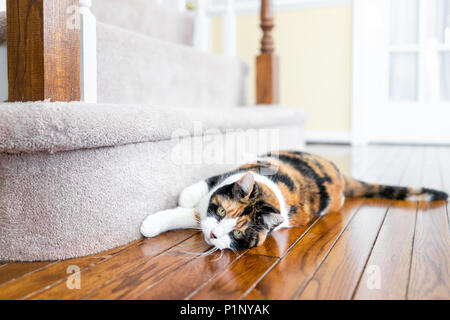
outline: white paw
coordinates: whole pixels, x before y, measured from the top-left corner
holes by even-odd
[[[193,208],[197,206],[200,201],[208,192],[208,187],[206,183],[207,182],[201,181],[184,189],[180,195],[178,200],[178,204],[180,207],[187,208]]]
[[[158,217],[158,214],[152,214],[147,217],[142,223],[140,230],[141,234],[146,237],[154,237],[166,231],[165,225],[160,217]]]

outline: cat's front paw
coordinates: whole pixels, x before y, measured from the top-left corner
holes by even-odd
[[[201,181],[184,189],[180,195],[178,200],[178,204],[180,207],[187,208],[193,208],[197,206],[197,205],[200,201],[208,192],[208,186],[206,182],[205,181]]]
[[[154,237],[166,231],[166,229],[164,225],[161,220],[160,218],[159,220],[157,214],[153,214],[151,215],[150,215],[142,222],[140,230],[141,234],[146,237]]]

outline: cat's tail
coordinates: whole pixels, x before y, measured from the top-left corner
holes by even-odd
[[[417,189],[406,187],[383,185],[367,183],[354,179],[350,177],[344,176],[345,186],[344,195],[347,197],[354,197],[377,198],[395,200],[420,201],[431,201],[448,200],[448,193],[441,191],[432,189],[424,188]]]

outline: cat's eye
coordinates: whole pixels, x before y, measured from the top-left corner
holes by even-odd
[[[243,234],[244,235],[242,231],[238,230],[234,230],[233,232],[233,236],[237,239],[239,239],[243,238]]]
[[[217,213],[220,217],[224,217],[226,214],[226,212],[224,208],[220,206],[219,208],[218,206]]]

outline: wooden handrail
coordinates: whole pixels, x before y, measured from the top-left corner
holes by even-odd
[[[274,41],[272,35],[272,31],[274,27],[274,16],[272,0],[261,0],[261,24],[260,26],[263,32],[263,36],[261,42],[261,54],[257,57],[256,62],[256,104],[279,104],[279,70],[278,68],[279,62],[278,56],[275,55],[274,50]]]
[[[80,101],[80,31],[79,26],[70,25],[70,8],[78,9],[80,0],[7,0],[7,40],[8,62],[8,101],[36,101],[48,99],[54,101]]]

